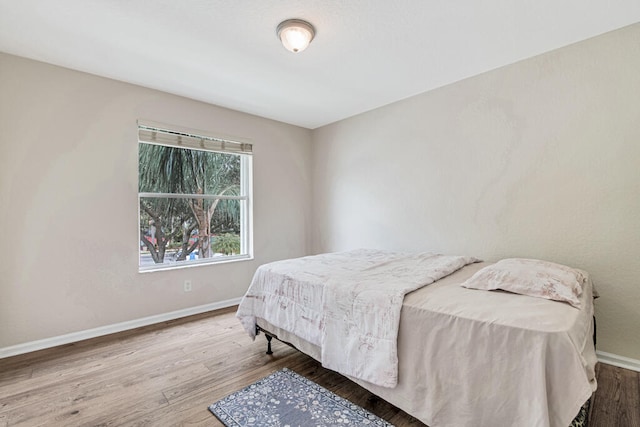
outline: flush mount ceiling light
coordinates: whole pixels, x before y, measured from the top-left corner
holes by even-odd
[[[286,49],[295,53],[303,51],[308,46],[315,36],[315,28],[309,23],[299,19],[289,19],[280,23],[277,28],[277,34]]]

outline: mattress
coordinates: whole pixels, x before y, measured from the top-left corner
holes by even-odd
[[[430,426],[492,426],[513,425],[567,427],[596,388],[595,369],[596,357],[593,339],[593,285],[587,274],[581,297],[581,308],[577,309],[565,303],[498,291],[484,291],[463,288],[459,285],[489,263],[471,264],[436,282],[407,294],[403,303],[398,334],[398,385],[394,388],[381,387],[355,378],[350,379]],[[256,324],[320,361],[321,348],[258,317]]]

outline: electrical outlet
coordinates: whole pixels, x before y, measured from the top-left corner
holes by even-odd
[[[192,284],[190,280],[185,280],[184,283],[184,292],[191,292],[192,288]]]

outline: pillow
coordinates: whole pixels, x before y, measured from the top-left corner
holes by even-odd
[[[505,259],[484,268],[475,273],[471,278],[464,282],[461,286],[471,289],[494,290],[498,289],[519,294],[559,301],[566,302],[576,308],[580,309],[580,296],[582,292],[582,285],[585,280],[583,273],[567,266],[541,260],[513,258],[514,259]]]

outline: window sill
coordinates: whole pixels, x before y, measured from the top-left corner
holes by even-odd
[[[213,261],[206,260],[198,261],[193,261],[185,264],[179,263],[174,263],[160,264],[143,267],[139,267],[139,273],[148,273],[171,270],[193,268],[195,267],[210,266],[246,261],[250,261],[254,259],[253,255],[237,255],[239,256],[226,257],[224,259]]]

